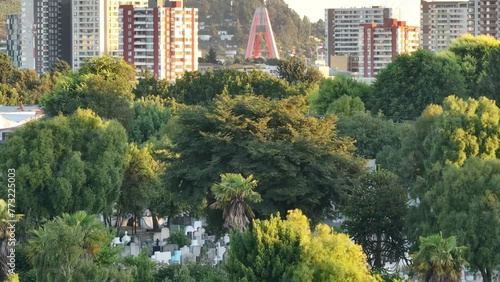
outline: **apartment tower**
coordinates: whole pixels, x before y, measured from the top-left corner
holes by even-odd
[[[334,56],[338,56],[349,55],[349,65],[346,69],[355,73],[359,70],[358,64],[359,60],[358,55],[359,55],[358,38],[359,29],[361,24],[370,24],[383,25],[386,19],[392,18],[392,8],[378,6],[363,8],[338,8],[325,10],[327,59],[328,65],[332,68],[338,68],[332,65],[332,61],[336,61]]]
[[[420,35],[420,45],[422,49],[434,51],[439,51],[447,49],[452,40],[460,36],[469,32],[468,11],[468,0],[456,1],[443,1],[421,0]]]
[[[419,46],[418,31],[418,27],[414,26],[407,26],[406,22],[395,19],[386,19],[383,24],[379,25],[375,24],[361,24],[358,40],[360,49],[359,56],[359,75],[363,77],[375,77],[381,69],[385,68],[398,54],[408,54],[417,50]]]
[[[12,63],[14,67],[21,67],[22,62],[21,43],[21,30],[20,15],[12,14],[7,15],[7,55],[12,59]]]
[[[477,35],[489,35],[494,37],[500,40],[500,0],[493,1],[491,0],[468,0],[469,26],[469,33]]]
[[[197,71],[198,43],[197,39],[198,21],[198,10],[194,8],[184,8],[181,1],[170,1],[170,7],[164,7],[151,1],[149,8],[139,8],[128,5],[121,6],[119,14],[121,31],[119,37],[119,54],[129,63],[135,66],[139,75],[148,70],[158,78],[172,81],[181,76],[187,71]]]

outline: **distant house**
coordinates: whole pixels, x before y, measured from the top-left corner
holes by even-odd
[[[208,63],[199,63],[198,66],[198,70],[202,73],[204,73],[208,71],[208,69],[210,69],[215,70],[224,68],[224,66],[218,64]]]
[[[233,40],[231,39],[235,36],[234,35],[228,34],[229,33],[225,30],[221,30],[217,32],[217,33],[221,40],[225,41],[226,40]]]
[[[7,139],[9,134],[29,121],[36,120],[44,116],[43,112],[38,105],[32,106],[24,106],[22,110],[19,106],[4,106],[0,105],[0,143],[3,143]]]

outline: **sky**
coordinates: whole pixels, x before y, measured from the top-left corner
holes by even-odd
[[[393,16],[401,20],[405,21],[410,25],[419,25],[419,21],[420,0],[343,0],[285,0],[285,2],[301,16],[308,16],[313,23],[320,19],[320,18],[324,20],[324,10],[328,8],[340,8],[361,7],[380,6],[393,7]]]

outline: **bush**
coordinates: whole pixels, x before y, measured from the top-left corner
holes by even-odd
[[[168,240],[169,243],[178,245],[179,247],[183,247],[191,244],[191,240],[181,231],[177,231],[177,232],[172,233]]]
[[[226,273],[222,269],[217,267],[213,267],[209,265],[193,264],[189,264],[185,265],[171,265],[160,268],[154,275],[153,282],[164,282],[168,281],[179,282],[201,281],[206,282],[223,282],[228,281]]]

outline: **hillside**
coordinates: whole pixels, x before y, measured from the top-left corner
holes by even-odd
[[[235,36],[230,44],[226,44],[223,42],[211,41],[209,46],[217,47],[221,50],[226,48],[222,45],[237,45],[240,50],[239,55],[245,49],[252,20],[255,9],[263,6],[262,0],[184,0],[184,7],[195,7],[199,9],[199,22],[205,22],[205,30],[199,32],[215,35],[218,30],[227,30],[229,34],[234,34]],[[302,18],[282,0],[268,0],[265,5],[268,10],[271,22],[281,56],[291,53],[313,57],[315,48],[319,43],[310,39],[311,36],[318,37],[322,42],[324,35],[324,25],[322,20],[316,23],[311,23],[307,17]],[[206,49],[207,47],[200,41],[200,49]]]
[[[7,15],[10,14],[19,13],[20,11],[20,0],[0,0],[0,42],[6,40],[7,33],[6,28],[7,30],[6,21]]]

